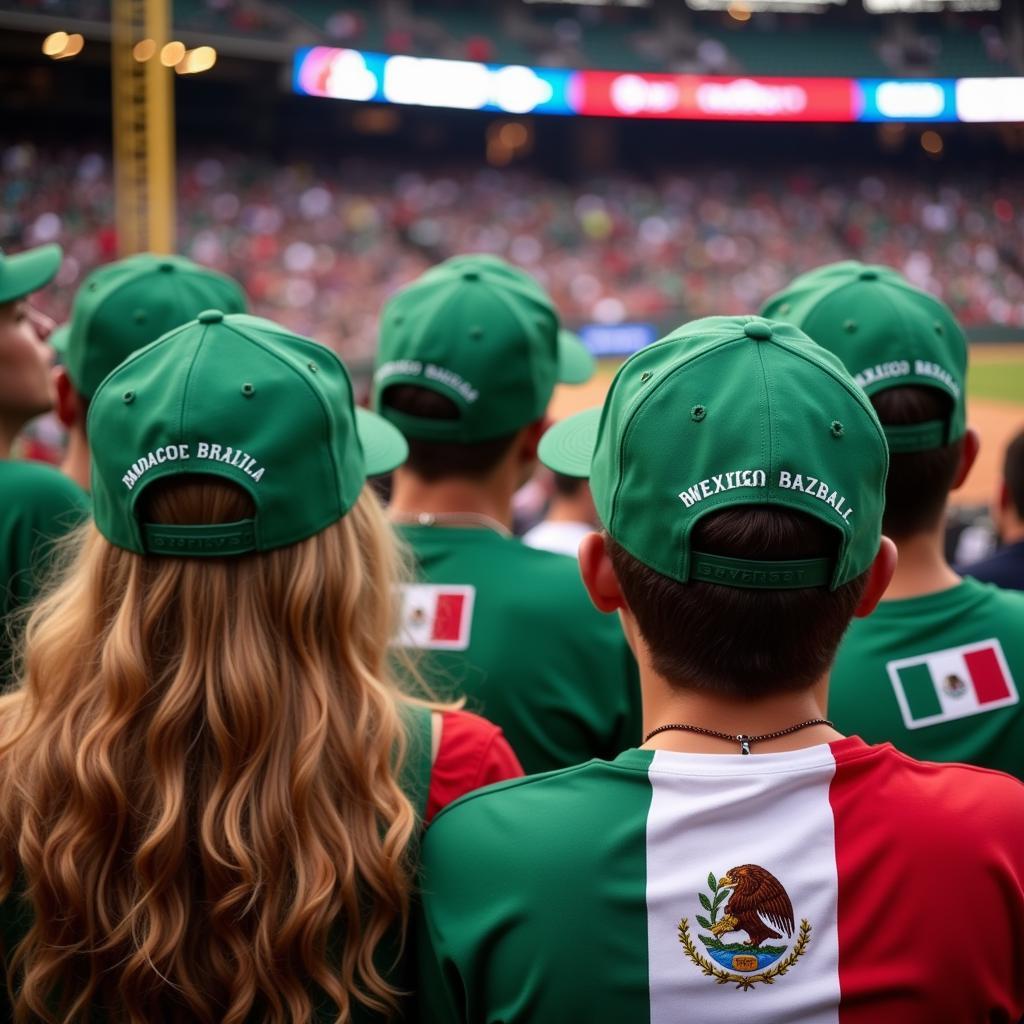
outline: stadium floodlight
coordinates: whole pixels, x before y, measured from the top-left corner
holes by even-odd
[[[217,61],[217,51],[211,46],[201,46],[191,50],[187,50],[183,57],[175,66],[176,73],[181,75],[202,73],[212,68]]]
[[[156,41],[150,38],[146,38],[135,44],[132,51],[132,55],[135,60],[140,63],[144,63],[152,58],[157,53],[157,46]]]
[[[84,37],[78,33],[69,33],[62,31],[57,31],[47,36],[44,40],[42,46],[42,52],[53,60],[64,60],[78,55],[84,47]]]

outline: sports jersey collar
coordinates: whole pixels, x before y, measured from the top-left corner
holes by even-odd
[[[996,589],[991,586],[969,577],[964,577],[958,584],[942,590],[919,596],[894,599],[883,599],[869,618],[863,621],[869,625],[873,620],[891,617],[930,615],[939,612],[947,613],[974,603],[987,597]]]
[[[707,754],[634,748],[624,751],[612,762],[615,766],[635,770],[662,772],[670,774],[702,776],[724,776],[797,772],[836,763],[878,749],[867,744],[858,736],[849,736],[828,744],[819,744],[793,750],[744,756],[739,754]]]

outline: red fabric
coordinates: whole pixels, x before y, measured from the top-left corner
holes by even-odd
[[[840,1024],[933,1024],[937,1021],[1017,1024],[1024,1013],[1024,786],[1008,776],[982,768],[915,762],[886,745],[869,747],[850,737],[831,745],[838,766],[829,793],[834,816],[838,890]]]
[[[521,777],[524,773],[518,759],[499,728],[483,718],[465,711],[442,712],[442,728],[439,749],[432,768],[426,815],[427,824],[443,808],[461,796],[483,786],[508,779]]]
[[[982,704],[1010,697],[1009,687],[993,648],[986,648],[964,654],[964,659],[973,682],[978,702]]]

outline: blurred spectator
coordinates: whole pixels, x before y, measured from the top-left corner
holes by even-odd
[[[989,582],[1005,588],[1024,590],[1024,430],[1022,430],[1008,446],[1004,461],[1003,478],[992,513],[1003,547],[990,557],[965,567],[963,572],[984,582]]]
[[[554,473],[554,494],[545,519],[527,532],[522,539],[529,546],[577,557],[579,546],[584,536],[598,528],[598,521],[588,480]]]

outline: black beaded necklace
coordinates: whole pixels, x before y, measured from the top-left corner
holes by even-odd
[[[758,735],[736,734],[727,733],[706,728],[685,724],[667,724],[656,728],[646,735],[644,742],[663,732],[672,730],[685,731],[739,743],[741,755],[750,755],[750,743],[761,742],[782,737],[812,726],[823,725],[834,728],[833,724],[829,719],[817,718],[800,723],[778,731]]]

